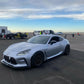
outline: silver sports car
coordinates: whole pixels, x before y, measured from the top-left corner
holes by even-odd
[[[39,36],[35,36],[31,38],[26,42],[22,42],[13,44],[8,47],[4,52],[3,55],[3,60],[2,58],[1,62],[6,65],[14,68],[25,67],[35,67],[39,66],[45,61],[49,59],[57,56],[61,54],[63,54],[68,55],[70,52],[70,44],[68,40],[63,38],[63,37],[56,35],[37,35]]]

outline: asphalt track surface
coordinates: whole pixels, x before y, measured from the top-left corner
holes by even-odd
[[[72,38],[70,36],[69,40],[70,38],[71,46],[71,52],[69,56],[62,55],[58,57],[56,57],[47,61],[42,64],[43,65],[37,68],[25,69],[13,69],[3,65],[0,62],[0,84],[84,84],[84,51],[82,50],[84,47],[84,46],[82,46],[76,50],[75,49],[80,46],[80,42],[81,40],[81,45],[84,41],[81,39],[84,37]],[[24,39],[20,39],[18,40],[0,40],[0,61],[2,58],[2,54],[3,52],[10,44],[19,42],[23,41],[27,41]]]

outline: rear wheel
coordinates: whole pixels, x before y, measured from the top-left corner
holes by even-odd
[[[43,62],[44,61],[44,57],[43,53],[39,52],[35,53],[31,59],[31,65],[32,67],[36,67],[40,66]]]
[[[64,55],[69,55],[70,51],[70,45],[67,45],[65,48]]]

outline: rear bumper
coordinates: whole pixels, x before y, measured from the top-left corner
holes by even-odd
[[[15,68],[24,68],[29,66],[25,63],[26,64],[12,64],[8,62],[4,59],[2,59],[1,62],[3,64],[10,67]]]

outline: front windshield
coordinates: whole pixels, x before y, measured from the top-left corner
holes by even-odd
[[[48,41],[50,37],[51,36],[35,36],[31,38],[26,42],[30,43],[37,44],[46,44]]]

